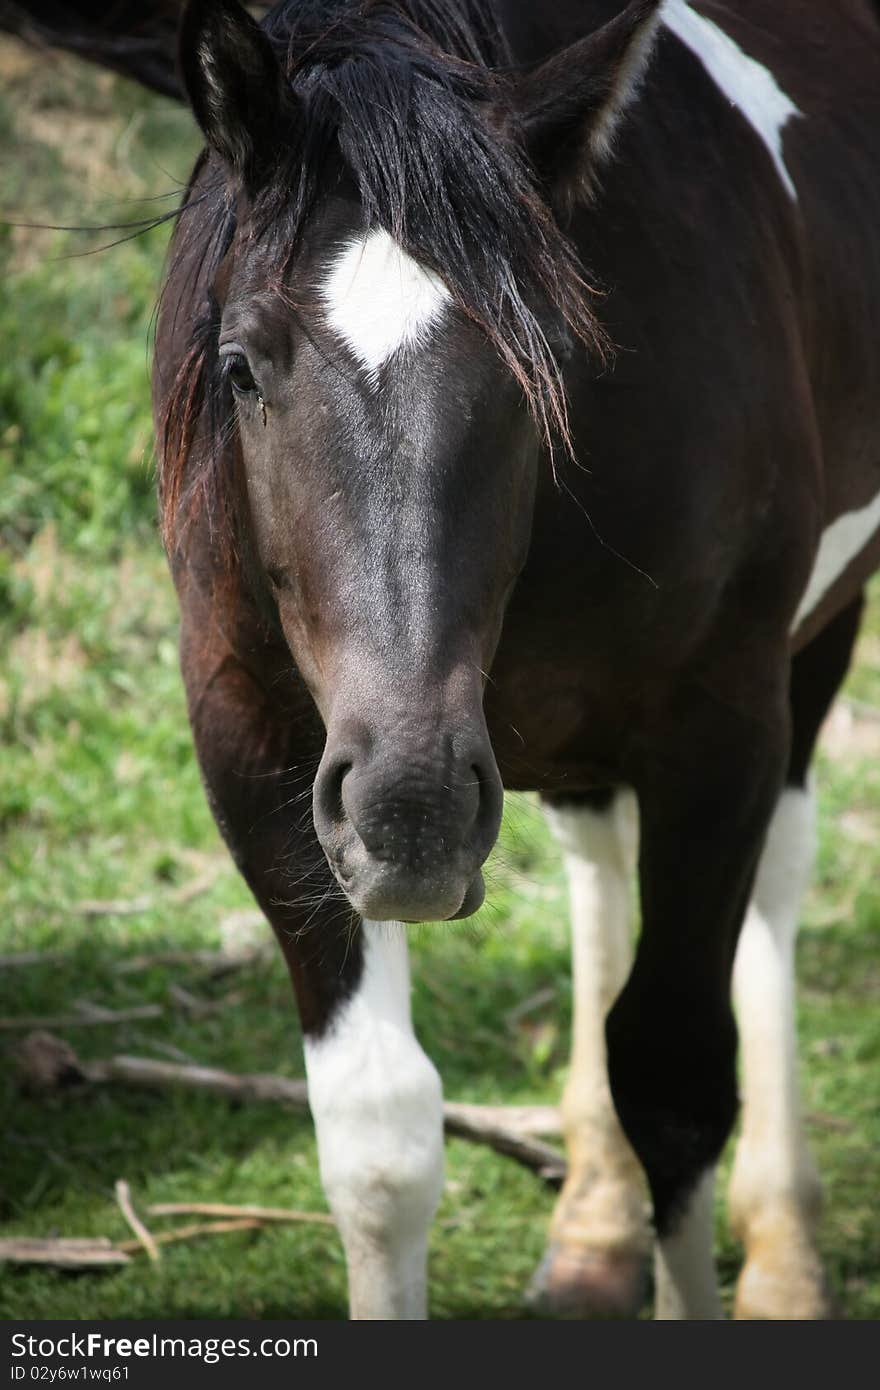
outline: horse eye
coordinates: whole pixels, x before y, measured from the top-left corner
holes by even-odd
[[[246,357],[240,353],[228,354],[224,362],[226,374],[234,391],[239,394],[245,394],[256,391],[257,387]]]

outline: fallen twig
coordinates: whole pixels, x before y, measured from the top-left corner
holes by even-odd
[[[158,1061],[153,1059],[121,1055],[110,1059],[80,1064],[83,1078],[94,1083],[116,1082],[159,1089],[175,1086],[209,1092],[239,1101],[256,1100],[288,1104],[300,1110],[308,1106],[307,1086],[304,1081],[292,1080],[272,1074],[248,1074],[238,1075],[213,1068]]]
[[[224,870],[223,866],[212,865],[186,883],[163,894],[143,894],[130,899],[84,899],[69,905],[69,911],[86,917],[138,915],[149,911],[158,906],[181,906],[211,889]]]
[[[78,1080],[98,1084],[114,1083],[160,1089],[176,1086],[213,1093],[237,1101],[261,1101],[284,1104],[300,1110],[308,1108],[307,1083],[271,1074],[233,1074],[220,1069],[163,1062],[150,1058],[123,1056],[85,1063],[81,1061],[66,1042],[44,1033],[25,1038],[16,1055],[25,1083],[36,1089],[51,1090]],[[560,1132],[558,1116],[552,1108],[539,1106],[488,1107],[447,1101],[443,1107],[446,1133],[489,1146],[525,1165],[550,1182],[559,1182],[565,1175],[565,1159],[561,1153],[533,1136],[539,1133],[547,1135]]]
[[[169,994],[173,1002],[182,1009],[194,1019],[201,1019],[215,1014],[224,1012],[230,1007],[242,1002],[245,996],[241,991],[230,993],[219,999],[210,1000],[200,999],[182,986],[174,984],[169,987]]]
[[[157,1264],[160,1260],[160,1254],[155,1239],[138,1216],[134,1209],[131,1197],[129,1185],[124,1179],[118,1179],[115,1185],[116,1200],[127,1223],[135,1234],[137,1244],[141,1246],[151,1261]]]
[[[880,722],[880,707],[853,696],[849,695],[841,697],[841,703],[853,710],[859,716],[869,721]]]
[[[518,1003],[505,1014],[505,1023],[510,1028],[515,1028],[526,1018],[531,1014],[538,1011],[548,1004],[552,1003],[556,1000],[558,992],[555,986],[547,986],[537,991],[530,996]]]
[[[291,1209],[246,1205],[242,1206],[218,1203],[185,1202],[181,1203],[157,1203],[148,1207],[148,1213],[153,1216],[196,1215],[245,1220],[260,1223],[307,1223],[335,1225],[333,1218],[329,1213],[317,1212],[307,1212]]]
[[[115,966],[115,974],[131,974],[171,965],[182,965],[204,970],[209,976],[214,977],[240,969],[265,959],[271,954],[272,942],[268,940],[265,945],[216,951],[202,950],[173,950],[131,957]]]
[[[187,1240],[247,1229],[261,1229],[265,1223],[254,1218],[199,1223],[195,1223],[155,1235],[154,1240],[156,1245],[166,1245]],[[116,1249],[128,1253],[137,1253],[144,1248],[137,1239],[116,1242]]]
[[[192,1056],[179,1047],[157,1039],[147,1039],[143,1041],[145,1046],[160,1055],[168,1058],[175,1062],[179,1062],[189,1065],[195,1065],[196,1061]]]
[[[147,1253],[153,1261],[161,1258],[158,1247],[204,1237],[246,1230],[262,1229],[272,1221],[278,1221],[282,1217],[261,1215],[187,1224],[153,1236],[146,1232],[151,1244],[147,1245],[141,1237],[114,1242],[104,1238],[56,1238],[50,1239],[10,1238],[0,1240],[0,1262],[82,1269],[129,1265],[132,1255]],[[334,1225],[332,1217],[322,1213],[289,1213],[288,1217]]]
[[[805,1119],[808,1127],[812,1127],[834,1133],[851,1133],[855,1128],[855,1123],[841,1116],[815,1111],[811,1111],[806,1114]]]
[[[488,1119],[478,1114],[479,1106],[459,1106],[448,1102],[444,1106],[444,1122],[446,1134],[484,1144],[532,1169],[548,1182],[555,1183],[564,1181],[567,1161],[559,1151],[539,1140],[518,1134],[508,1124],[500,1125],[497,1119],[499,1107],[490,1107],[492,1114]]]
[[[463,1134],[466,1128],[494,1127],[504,1129],[522,1138],[557,1137],[562,1133],[558,1107],[546,1105],[504,1105],[494,1106],[462,1102],[445,1102],[445,1116],[451,1133],[453,1125],[459,1126]]]
[[[69,951],[57,949],[40,950],[36,949],[3,955],[0,955],[0,970],[4,970],[18,967],[43,964],[59,960],[69,956]]]
[[[45,1030],[60,1028],[86,1027],[124,1023],[130,1021],[160,1017],[164,1011],[160,1004],[147,1004],[119,1010],[111,1010],[95,1006],[93,1011],[83,1011],[75,1014],[47,1016],[26,1015],[6,1017],[0,1017],[0,1030],[9,1031],[22,1029],[35,1030]]]
[[[130,1255],[105,1238],[72,1238],[38,1239],[14,1238],[0,1239],[0,1261],[19,1264],[32,1264],[49,1265],[61,1268],[83,1268],[127,1265],[130,1261]]]

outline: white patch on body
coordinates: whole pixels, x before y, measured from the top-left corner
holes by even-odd
[[[316,1129],[322,1182],[346,1250],[351,1317],[360,1319],[425,1318],[427,1233],[443,1188],[443,1115],[440,1077],[413,1035],[406,929],[398,922],[363,923],[364,970],[355,993],[343,1005],[324,1036],[304,1042],[309,1096]]]
[[[814,1229],[820,1194],[818,1178],[806,1146],[798,1092],[794,952],[800,906],[811,872],[815,847],[815,807],[812,792],[788,787],[781,795],[767,835],[750,904],[738,946],[733,977],[734,1000],[738,1018],[743,1074],[743,1121],[730,1184],[729,1199],[732,1224],[746,1244],[746,1262],[737,1295],[738,1310],[752,1317],[821,1316],[823,1299],[822,1274],[814,1243]]]
[[[792,198],[796,199],[796,189],[783,159],[782,132],[789,119],[802,113],[780,87],[772,73],[763,65],[747,55],[729,35],[712,21],[694,11],[685,0],[667,0],[663,13],[663,22],[699,59],[706,71],[728,100],[739,109],[766,146],[783,184]]]
[[[655,1253],[655,1318],[659,1320],[714,1320],[723,1316],[718,1295],[714,1259],[714,1169],[709,1169],[700,1179],[672,1234],[658,1241]]]
[[[437,326],[450,299],[449,291],[437,276],[417,263],[383,230],[374,230],[364,239],[357,239],[346,244],[331,266],[321,290],[327,321],[374,381],[383,364],[400,349],[418,347],[426,342],[431,330]]]
[[[827,527],[821,538],[809,581],[792,624],[792,632],[796,632],[802,622],[817,606],[836,580],[870,540],[880,525],[880,493],[873,500],[861,509],[843,514]]]
[[[571,898],[574,1012],[571,1062],[561,1108],[570,1170],[552,1218],[550,1258],[556,1247],[576,1260],[598,1255],[630,1255],[637,1264],[646,1256],[650,1245],[645,1213],[645,1192],[640,1167],[620,1125],[612,1101],[606,1067],[605,1018],[627,978],[632,960],[630,881],[637,857],[638,815],[634,794],[621,791],[604,812],[577,805],[544,808],[548,823],[564,854]]]

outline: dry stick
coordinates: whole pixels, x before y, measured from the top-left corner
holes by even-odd
[[[291,1209],[266,1207],[251,1205],[234,1205],[219,1203],[185,1202],[181,1203],[159,1203],[150,1205],[147,1212],[152,1216],[197,1215],[242,1220],[259,1224],[276,1222],[287,1223],[308,1223],[328,1225],[336,1225],[330,1213],[300,1211]],[[164,1237],[156,1236],[158,1242]]]
[[[174,1086],[209,1092],[237,1100],[257,1100],[288,1104],[301,1109],[308,1106],[307,1087],[305,1081],[296,1081],[271,1074],[236,1075],[219,1069],[166,1062],[152,1059],[120,1055],[106,1060],[79,1064],[80,1071],[87,1080],[97,1083],[120,1082],[125,1084],[159,1089]]]
[[[269,1074],[238,1075],[212,1068],[197,1067],[119,1055],[106,1061],[84,1064],[85,1076],[94,1081],[115,1081],[150,1087],[178,1086],[206,1091],[238,1100],[254,1100],[287,1104],[300,1109],[308,1107],[307,1083]],[[559,1133],[559,1121],[551,1107],[486,1107],[448,1102],[444,1104],[444,1123],[448,1134],[488,1145],[538,1172],[550,1182],[564,1177],[565,1161],[558,1151],[530,1136],[537,1133]]]
[[[137,915],[151,910],[157,901],[154,895],[141,895],[131,899],[88,899],[70,904],[68,910],[72,913],[88,917]]]
[[[245,997],[242,991],[230,992],[222,998],[214,1000],[208,1000],[197,997],[180,985],[172,984],[169,989],[169,994],[173,1002],[195,1019],[200,1019],[225,1011],[230,1007],[241,1002]]]
[[[140,1238],[111,1242],[105,1238],[65,1238],[47,1239],[13,1238],[0,1240],[0,1262],[28,1265],[49,1265],[60,1268],[98,1268],[128,1265],[132,1255],[146,1252],[153,1258],[158,1258],[159,1253],[157,1247],[202,1237],[243,1230],[261,1229],[267,1223],[262,1219],[252,1217],[191,1224],[151,1237],[155,1251],[155,1257]],[[325,1220],[332,1224],[332,1217]]]
[[[559,1137],[561,1133],[560,1111],[555,1106],[536,1104],[494,1106],[462,1102],[445,1102],[444,1113],[449,1131],[464,1134],[466,1130],[492,1127],[514,1133],[521,1138],[542,1138]]]
[[[548,986],[537,991],[530,996],[518,1003],[503,1016],[507,1027],[514,1028],[530,1015],[556,1000],[558,992],[556,986]]]
[[[38,965],[63,959],[71,954],[68,950],[56,949],[41,950],[37,949],[13,953],[0,956],[0,970],[33,965]]]
[[[201,949],[185,950],[180,949],[140,954],[119,962],[113,966],[114,973],[122,975],[147,971],[157,967],[173,965],[184,965],[207,971],[210,976],[225,974],[263,961],[275,955],[274,941],[267,941],[247,946],[223,948],[216,950]],[[70,949],[53,948],[46,950],[35,949],[0,955],[0,970],[53,963],[71,957]],[[147,910],[152,904],[143,899],[129,900],[123,915],[132,913],[132,902],[144,905],[137,910]],[[98,905],[97,901],[85,903],[86,908],[101,906],[103,910],[113,906],[118,908],[124,904],[106,902]]]
[[[463,1115],[453,1103],[445,1103],[444,1108],[444,1125],[447,1134],[484,1144],[534,1170],[547,1181],[554,1183],[563,1181],[566,1173],[566,1160],[559,1151],[539,1140],[524,1137],[516,1133],[507,1124],[503,1127],[494,1119],[488,1120],[474,1114],[475,1107],[467,1107],[468,1114]]]
[[[137,1215],[132,1203],[129,1185],[124,1179],[118,1179],[115,1185],[115,1193],[118,1204],[128,1224],[137,1238],[137,1242],[144,1250],[152,1262],[158,1263],[161,1257],[155,1239]]]
[[[9,1238],[0,1240],[0,1262],[49,1265],[61,1268],[83,1268],[127,1265],[130,1261],[129,1255],[105,1238],[32,1239],[28,1238]]]
[[[271,953],[263,945],[235,950],[222,950],[218,951],[198,950],[187,951],[175,950],[135,956],[121,962],[113,968],[116,974],[129,974],[150,970],[158,966],[184,965],[206,970],[211,976],[227,973],[261,961]]]
[[[158,906],[183,905],[212,888],[224,869],[215,865],[207,869],[187,883],[165,894],[158,895],[146,894],[130,899],[107,900],[89,899],[70,904],[68,911],[89,917],[102,916],[135,915],[147,912]]]
[[[229,1211],[252,1211],[259,1214],[215,1221],[193,1223],[153,1236],[144,1229],[153,1249],[140,1237],[113,1243],[106,1238],[60,1238],[48,1239],[16,1238],[0,1239],[0,1262],[28,1265],[48,1265],[59,1268],[101,1268],[127,1265],[133,1255],[145,1252],[153,1259],[159,1259],[158,1247],[197,1238],[239,1231],[261,1229],[272,1221],[302,1221],[334,1226],[332,1216],[322,1213],[277,1212],[273,1209],[255,1208],[228,1208]],[[180,1209],[188,1209],[188,1204],[177,1204]]]
[[[156,1245],[164,1245],[204,1236],[217,1235],[235,1231],[261,1228],[264,1222],[253,1218],[200,1223],[196,1223],[157,1235],[153,1238]],[[139,1240],[127,1240],[116,1243],[116,1249],[124,1252],[137,1253],[144,1248]]]
[[[840,701],[845,707],[849,707],[854,713],[871,722],[880,722],[880,707],[852,696],[843,696]]]
[[[257,962],[270,955],[274,948],[271,940],[266,943],[249,947],[214,950],[171,950],[134,956],[115,964],[112,971],[117,974],[137,973],[168,965],[185,965],[220,973],[235,970]],[[0,970],[49,964],[72,958],[70,949],[52,949],[43,950],[36,949],[0,955]],[[135,901],[146,902],[145,898]]]
[[[151,1058],[120,1056],[84,1064],[65,1041],[43,1034],[25,1039],[18,1050],[18,1064],[26,1082],[45,1090],[79,1079],[98,1084],[116,1083],[160,1089],[175,1086],[204,1091],[240,1101],[261,1101],[286,1104],[298,1109],[308,1109],[307,1083],[271,1074],[235,1074],[218,1069],[159,1061]],[[444,1103],[444,1122],[448,1134],[484,1144],[516,1160],[551,1182],[558,1182],[565,1174],[565,1159],[558,1151],[532,1137],[537,1133],[559,1133],[559,1117],[549,1106],[491,1107],[448,1102]]]
[[[119,1010],[107,1010],[97,1007],[94,1013],[80,1013],[72,1015],[39,1016],[27,1015],[7,1017],[0,1017],[0,1030],[9,1031],[21,1029],[38,1030],[57,1028],[66,1028],[101,1026],[158,1017],[164,1013],[163,1007],[157,1004],[148,1004]]]

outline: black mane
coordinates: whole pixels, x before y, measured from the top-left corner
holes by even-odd
[[[556,364],[533,310],[539,296],[582,338],[596,345],[600,334],[585,302],[585,287],[572,246],[562,234],[516,145],[511,53],[492,11],[480,0],[285,0],[268,15],[265,28],[281,55],[293,89],[305,107],[302,136],[259,209],[259,220],[281,231],[288,247],[294,247],[311,209],[328,156],[336,146],[359,189],[367,225],[381,227],[420,262],[441,275],[464,310],[481,324],[522,386],[545,432],[565,431],[565,411]]]

